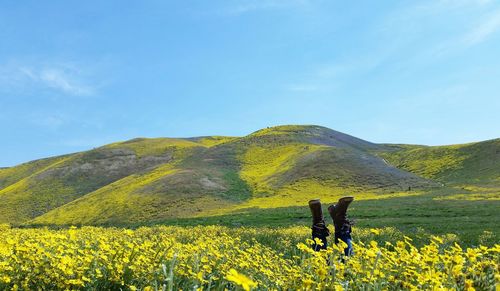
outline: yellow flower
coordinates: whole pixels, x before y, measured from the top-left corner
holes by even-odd
[[[465,290],[468,291],[473,291],[476,289],[473,286],[473,281],[469,279],[468,279],[466,280],[465,281]]]
[[[245,291],[251,290],[253,288],[257,286],[257,283],[256,283],[244,275],[243,274],[239,274],[235,269],[230,269],[226,277],[227,280],[237,284],[241,286]]]
[[[89,227],[54,230],[5,228],[0,237],[0,289],[30,289],[30,282],[36,282],[41,289],[80,289],[101,284],[121,284],[131,290],[180,289],[204,288],[209,285],[223,287],[228,281],[246,291],[263,285],[269,290],[324,289],[341,290],[344,285],[356,291],[374,285],[413,290],[422,289],[445,290],[453,289],[457,282],[463,282],[463,290],[474,290],[474,285],[494,290],[500,279],[498,272],[498,262],[500,258],[500,245],[463,248],[456,243],[452,245],[442,245],[440,239],[432,238],[431,242],[417,248],[408,236],[397,242],[369,241],[373,233],[386,234],[387,229],[358,229],[360,239],[353,242],[356,255],[347,258],[342,254],[346,243],[332,244],[320,252],[315,252],[310,245],[310,228],[296,227],[277,229],[265,228],[229,228],[221,226],[202,226],[191,228],[167,226],[157,226],[129,230]],[[393,237],[391,230],[386,237]]]
[[[303,287],[306,289],[310,289],[312,285],[314,282],[313,280],[309,278],[306,278],[302,280]]]
[[[314,238],[314,243],[320,246],[323,246],[324,245],[321,239],[318,238]]]

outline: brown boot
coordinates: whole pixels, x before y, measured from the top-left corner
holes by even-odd
[[[354,196],[346,196],[341,198],[340,198],[337,204],[330,205],[328,208],[329,213],[334,223],[334,224],[336,231],[339,231],[346,222],[348,223],[347,216],[347,209],[350,203],[354,200]]]
[[[319,223],[323,223],[324,225],[324,219],[322,211],[322,207],[321,203],[319,199],[309,200],[309,207],[311,211],[312,217],[312,224],[315,225]]]
[[[317,251],[321,249],[326,249],[327,245],[327,239],[326,239],[329,235],[329,231],[324,220],[321,203],[319,199],[309,200],[309,206],[311,211],[312,217],[312,239],[317,238],[321,240],[323,245],[314,244],[313,247],[314,250]]]

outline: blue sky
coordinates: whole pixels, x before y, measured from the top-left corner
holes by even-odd
[[[374,142],[407,143],[435,145],[470,142],[500,137],[500,2],[483,0],[415,1],[329,1],[290,0],[230,1],[201,1],[3,1],[0,5],[0,166],[10,166],[33,159],[84,150],[112,142],[138,137],[181,137],[211,135],[245,135],[263,127],[282,124],[319,124]]]

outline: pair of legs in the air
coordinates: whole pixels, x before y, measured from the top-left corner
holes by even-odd
[[[344,250],[346,256],[351,255],[353,251],[352,244],[351,229],[352,223],[347,217],[347,209],[349,205],[355,198],[350,196],[340,198],[337,204],[329,205],[328,210],[333,221],[335,229],[334,239],[336,244],[341,240],[347,244],[347,246]],[[319,199],[315,199],[308,202],[313,217],[312,234],[312,240],[318,239],[322,241],[322,245],[314,243],[313,247],[316,252],[327,247],[327,238],[330,234],[328,229],[324,220],[321,203]]]

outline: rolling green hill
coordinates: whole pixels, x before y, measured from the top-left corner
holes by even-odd
[[[465,145],[434,147],[403,145],[376,144],[320,126],[278,126],[260,130],[244,137],[226,137],[220,136],[189,138],[140,138],[103,146],[89,151],[35,161],[9,168],[0,169],[0,222],[15,224],[106,224],[121,225],[236,214],[245,209],[272,209],[302,205],[309,199],[319,197],[334,200],[347,192],[354,193],[362,200],[382,199],[426,193],[455,185],[462,187],[497,187],[500,183],[499,155],[500,139]]]
[[[190,141],[170,139],[153,139],[146,142],[152,146],[144,146],[145,142],[141,140],[109,145],[85,152],[33,162],[0,171],[0,181],[4,186],[0,191],[1,206],[0,221],[14,223],[24,222],[65,204],[111,183],[131,175],[144,172],[163,164],[168,163],[177,158],[181,159],[188,154],[190,150],[201,145]]]
[[[404,170],[415,173],[423,177],[450,184],[455,184],[500,185],[500,139],[495,139],[482,142],[457,145],[427,147],[429,146],[386,145],[394,150],[380,154],[392,164],[397,167]]]

